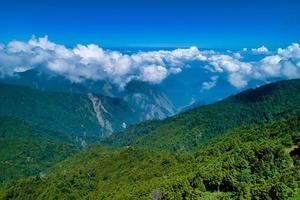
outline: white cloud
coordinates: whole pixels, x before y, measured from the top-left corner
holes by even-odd
[[[282,57],[277,55],[272,55],[274,56],[268,56],[262,59],[258,64],[259,65],[259,69],[262,75],[269,77],[275,77],[280,75],[280,70],[281,66],[280,63],[282,59]]]
[[[210,79],[210,81],[203,82],[202,84],[201,91],[209,90],[216,86],[218,78],[220,77],[218,76],[212,76]]]
[[[141,68],[141,72],[140,79],[144,81],[155,83],[159,83],[164,79],[166,78],[167,74],[168,73],[166,68],[162,66],[150,65],[148,66],[144,66],[146,67]]]
[[[241,59],[242,57],[240,53],[238,52],[233,54],[234,58]]]
[[[62,46],[51,42],[48,40],[48,36],[47,35],[45,36],[38,39],[36,39],[34,35],[31,39],[32,40],[29,40],[28,44],[32,47],[39,47],[45,50],[55,50],[58,46]]]
[[[297,68],[297,66],[289,61],[287,61],[283,63],[282,72],[282,74],[288,78],[300,78],[300,68]]]
[[[32,47],[28,44],[24,42],[18,41],[10,41],[12,42],[8,43],[7,48],[8,52],[13,53],[25,52],[26,53],[31,53],[31,51]]]
[[[299,78],[300,76],[300,68],[299,64],[300,60],[300,49],[299,44],[295,43],[291,45],[284,49],[283,48],[279,48],[276,55],[268,56],[262,59],[258,64],[258,70],[257,70],[260,77],[264,79],[270,77],[276,77],[295,78]]]
[[[233,73],[229,75],[229,81],[234,87],[238,88],[242,88],[246,86],[247,86],[248,83],[244,76],[238,73]]]
[[[277,52],[279,53],[277,54],[285,58],[290,59],[288,58],[293,58],[300,59],[300,48],[299,44],[295,43],[293,43],[293,44],[289,46],[285,49],[279,48]]]
[[[177,49],[170,51],[163,50],[159,51],[140,52],[132,54],[123,54],[117,51],[105,50],[97,45],[93,44],[87,45],[83,45],[79,44],[73,48],[69,48],[49,41],[47,36],[40,38],[33,37],[27,42],[19,41],[15,40],[9,43],[6,48],[2,48],[0,53],[1,75],[6,74],[11,75],[16,67],[22,66],[23,69],[28,68],[43,67],[49,70],[65,76],[71,80],[77,82],[85,79],[96,80],[108,80],[117,85],[124,87],[130,80],[135,79],[155,83],[159,83],[170,74],[180,73],[185,66],[191,61],[201,61],[206,60],[206,56],[201,54],[197,47],[192,47],[184,49]]]
[[[262,46],[258,48],[253,48],[251,51],[258,54],[267,53],[270,51],[264,46]]]
[[[162,81],[171,74],[176,74],[189,67],[194,66],[202,67],[204,71],[209,70],[213,77],[225,76],[230,84],[237,88],[241,88],[247,86],[248,82],[254,79],[265,80],[269,78],[279,77],[292,78],[300,77],[300,49],[299,44],[295,43],[285,48],[279,48],[277,52],[271,53],[263,46],[252,51],[268,53],[264,58],[258,61],[243,61],[242,57],[239,52],[223,53],[219,53],[212,50],[200,50],[196,47],[182,49],[151,51],[144,51],[128,54],[124,54],[118,51],[106,50],[94,44],[86,45],[79,44],[72,48],[68,48],[63,45],[57,44],[49,41],[47,36],[40,38],[33,37],[27,42],[14,40],[5,45],[0,46],[0,76],[11,75],[17,71],[21,71],[32,68],[46,69],[66,77],[72,81],[79,82],[86,79],[95,81],[100,80],[106,80],[117,85],[121,88],[125,86],[128,82],[134,79],[148,82],[156,84]],[[202,84],[203,90],[208,90],[215,86],[218,78],[212,79]],[[195,65],[191,63],[199,63]]]
[[[21,67],[16,67],[14,70],[14,72],[24,72],[30,69],[30,68],[19,66]]]
[[[182,72],[182,69],[181,68],[177,68],[171,67],[169,70],[170,73],[173,74],[177,74]],[[188,65],[187,67],[189,67]]]
[[[243,71],[243,73],[250,73],[252,68],[251,64],[242,62],[239,59],[229,56],[230,55],[216,54],[214,55],[213,55],[208,58],[209,64],[213,66],[215,71],[220,72],[226,72],[231,73],[239,71]]]
[[[83,61],[86,64],[88,64],[89,60],[99,60],[103,58],[104,57],[104,53],[103,49],[102,49],[96,45],[92,44],[86,46],[82,45],[77,45],[77,47],[73,49],[74,54],[80,56]]]

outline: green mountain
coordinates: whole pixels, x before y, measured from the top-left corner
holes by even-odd
[[[193,152],[187,153],[174,153],[130,147],[116,148],[107,148],[99,146],[92,146],[72,158],[62,163],[43,177],[36,176],[23,180],[12,186],[0,190],[0,199],[127,199],[286,199],[296,194],[299,189],[300,179],[300,117],[289,119],[268,124],[241,126],[203,144]]]
[[[174,114],[176,109],[165,94],[160,88],[148,83],[140,81],[131,81],[121,90],[118,86],[104,80],[94,81],[85,80],[79,83],[74,83],[62,76],[41,71],[37,69],[31,69],[26,71],[14,73],[14,76],[8,77],[0,77],[0,81],[4,83],[26,86],[38,90],[56,92],[68,92],[85,94],[90,93],[111,97],[116,97],[126,102],[135,112],[139,114],[139,122],[148,119],[161,119]]]
[[[28,176],[41,174],[50,167],[57,163],[74,154],[78,149],[72,142],[69,136],[58,132],[54,132],[33,126],[25,122],[25,121],[10,117],[0,117],[0,185],[6,185],[14,181]]]
[[[25,120],[34,125],[45,128],[50,130],[63,132],[67,133],[80,143],[90,142],[110,134],[114,131],[119,131],[123,129],[123,126],[138,121],[138,113],[134,112],[127,104],[127,103],[117,98],[113,98],[97,95],[91,93],[87,94],[83,94],[66,92],[50,92],[37,90],[22,86],[4,84],[0,84],[0,116],[14,116]]]
[[[212,104],[203,106],[166,119],[162,121],[150,121],[131,126],[123,132],[113,134],[108,140],[103,142],[115,146],[124,146],[128,145],[162,149],[174,150],[176,151],[189,150],[198,146],[205,141],[218,135],[232,128],[247,124],[258,123],[271,122],[278,119],[282,119],[300,113],[300,79],[295,79],[268,84],[255,89],[251,89]]]
[[[0,145],[0,176],[1,180],[0,199],[158,199],[286,199],[299,196],[300,182],[300,80],[290,80],[270,84],[254,89],[248,90],[215,103],[194,109],[161,121],[150,121],[130,126],[125,131],[116,133],[102,142],[111,146],[93,145],[74,155],[78,150],[78,144],[84,145],[87,138],[90,142],[116,131],[121,130],[128,124],[133,123],[138,115],[122,100],[91,94],[41,91],[20,86],[0,84],[0,117]]]

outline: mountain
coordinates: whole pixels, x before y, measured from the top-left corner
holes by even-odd
[[[11,117],[0,117],[0,173],[0,185],[6,185],[25,177],[33,175],[42,175],[50,167],[72,155],[80,149],[74,144],[69,136],[59,132],[55,132],[40,128],[29,124],[23,120]]]
[[[23,72],[18,72],[13,76],[0,79],[3,83],[27,86],[38,90],[56,92],[66,92],[87,94],[88,93],[93,93],[98,95],[121,99],[126,102],[135,110],[139,113],[139,122],[148,119],[162,119],[175,114],[176,110],[164,92],[158,87],[142,81],[130,81],[122,90],[115,85],[105,80],[93,81],[86,80],[77,83],[69,81],[69,80],[62,76],[48,72],[42,72],[35,69],[31,69]]]
[[[209,105],[201,106],[200,107],[166,119],[162,121],[149,121],[128,127],[124,132],[116,133],[111,136],[108,140],[104,141],[104,143],[116,146],[124,146],[128,145],[173,150],[177,151],[188,150],[194,148],[206,140],[222,133],[232,128],[247,124],[269,122],[288,117],[292,115],[300,113],[300,79],[281,81],[265,85],[254,89],[250,89]]]
[[[189,63],[190,67],[185,68],[181,73],[169,75],[165,80],[161,82],[158,86],[166,95],[172,103],[177,110],[177,111],[181,111],[184,107],[188,107],[191,103],[195,102],[212,103],[218,100],[238,92],[236,88],[231,86],[228,82],[225,77],[218,77],[215,81],[215,85],[209,89],[203,90],[202,86],[204,82],[211,82],[211,77],[215,76],[215,74],[210,73],[205,70],[203,64],[195,63]]]
[[[35,89],[43,91],[60,92],[66,92],[83,93],[87,93],[86,88],[81,84],[73,83],[63,77],[58,75],[45,73],[34,69],[32,69],[22,72],[16,72],[15,71],[14,76],[3,77],[0,81],[7,84],[11,84],[25,86]]]
[[[128,104],[120,99],[103,96],[91,93],[85,94],[81,93],[59,92],[54,92],[42,91],[22,86],[4,84],[0,84],[0,116],[14,116],[25,120],[34,125],[45,128],[50,130],[68,133],[75,140],[84,144],[86,142],[91,142],[103,137],[106,137],[114,131],[120,131],[127,125],[139,121],[139,117],[138,113],[133,111]]]
[[[140,113],[145,118],[142,120],[157,119],[163,119],[167,117],[175,114],[176,110],[172,103],[164,93],[160,91],[157,87],[152,86],[146,83],[138,81],[132,81],[126,85],[124,93],[124,100],[130,104],[134,108],[136,108],[136,111]]]
[[[43,177],[35,176],[21,181],[12,186],[0,189],[0,199],[126,199],[261,199],[286,199],[295,195],[300,186],[300,156],[299,152],[300,144],[300,117],[295,117],[287,120],[278,121],[268,124],[243,126],[239,128],[231,130],[226,133],[203,144],[193,152],[187,153],[175,153],[130,147],[116,148],[109,148],[96,145],[90,147],[68,160],[61,163]]]

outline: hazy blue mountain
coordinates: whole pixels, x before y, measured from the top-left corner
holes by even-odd
[[[226,76],[222,75],[217,75],[206,70],[201,64],[197,63],[190,63],[191,67],[184,69],[181,73],[177,74],[173,74],[169,76],[161,83],[157,87],[167,96],[170,101],[174,105],[174,109],[178,112],[184,111],[190,106],[195,107],[195,105],[200,105],[212,103],[225,98],[231,95],[235,94],[244,90],[280,80],[275,78],[266,80],[251,80],[246,87],[242,88],[237,88],[232,86],[228,81]],[[210,88],[204,90],[202,86],[204,82],[210,82],[213,76],[217,77],[215,84]]]

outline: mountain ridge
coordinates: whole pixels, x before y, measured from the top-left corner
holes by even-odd
[[[22,85],[35,89],[47,92],[47,91],[54,92],[67,92],[83,94],[92,93],[98,95],[121,99],[127,102],[135,111],[140,113],[140,117],[139,121],[142,121],[146,119],[154,119],[156,118],[161,119],[174,114],[175,112],[175,108],[163,91],[151,84],[140,81],[133,80],[121,89],[116,85],[104,80],[94,81],[85,80],[81,82],[73,82],[60,75],[40,71],[36,69],[32,69],[22,72],[14,73],[14,75],[10,77],[1,78],[1,82],[9,84]]]
[[[294,80],[281,81],[265,85],[254,89],[250,89],[232,96],[220,101],[207,105],[202,106],[168,118],[162,121],[149,121],[131,126],[121,133],[116,133],[103,143],[118,146],[130,145],[145,146],[153,148],[176,150],[188,150],[197,146],[203,141],[221,133],[231,128],[237,127],[241,125],[255,123],[261,123],[284,118],[300,113],[300,79],[292,79]]]
[[[79,138],[95,140],[96,138],[100,138],[107,135],[106,129],[99,124],[92,101],[87,94],[83,94],[66,92],[51,92],[36,90],[25,86],[21,86],[5,84],[0,84],[0,116],[7,116],[11,115],[25,120],[31,123],[51,130],[64,132]],[[110,122],[111,125],[114,130],[121,130],[123,121],[129,124],[138,121],[138,117],[126,103],[119,99],[97,95],[93,94],[99,102],[101,98],[102,103],[111,113],[115,113],[113,116],[105,113],[105,120]]]

